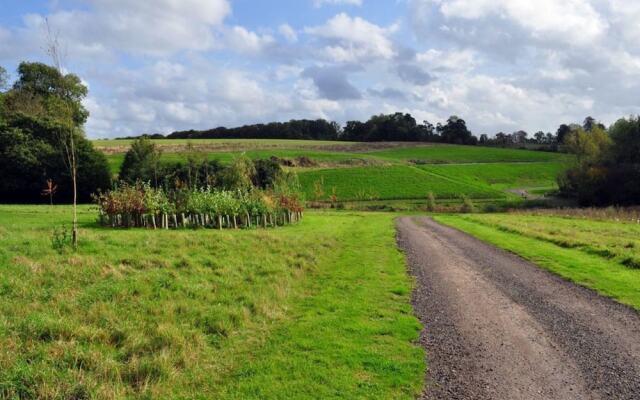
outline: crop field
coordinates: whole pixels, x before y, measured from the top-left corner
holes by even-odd
[[[483,199],[503,198],[504,194],[485,185],[472,186],[458,180],[451,179],[446,176],[432,173],[414,166],[397,165],[386,167],[365,167],[345,168],[329,170],[316,170],[299,172],[299,179],[307,198],[317,200],[327,200],[334,192],[338,201],[373,200],[390,200],[426,198],[429,192],[433,192],[438,199],[459,199],[463,194],[474,198]],[[322,189],[319,197],[316,188],[319,183]]]
[[[566,168],[567,164],[560,162],[537,162],[535,163],[499,163],[465,164],[424,165],[419,167],[432,173],[477,185],[486,185],[499,190],[503,190],[523,188],[544,189],[556,189],[556,177]]]
[[[58,253],[51,246],[51,228],[68,220],[69,207],[27,206],[0,206],[0,393],[2,398],[236,398],[413,398],[421,390],[425,368],[423,351],[414,344],[420,328],[408,302],[412,285],[405,269],[404,258],[396,248],[391,214],[310,213],[301,224],[275,230],[206,231],[106,230],[95,225],[96,210],[81,209],[81,238],[79,251]]]
[[[457,228],[495,245],[520,255],[551,271],[579,284],[596,290],[623,303],[640,310],[640,224],[636,221],[596,220],[585,218],[517,213],[512,214],[453,215],[436,216],[436,220]]]
[[[333,193],[339,201],[361,201],[424,200],[430,191],[440,200],[460,199],[463,195],[479,201],[490,199],[520,199],[520,192],[537,197],[557,188],[556,177],[570,163],[568,155],[535,151],[469,146],[406,143],[368,143],[284,140],[157,140],[157,144],[162,151],[162,162],[177,162],[186,160],[187,144],[191,144],[200,157],[219,160],[224,164],[243,154],[255,160],[275,157],[292,160],[302,156],[312,161],[310,166],[292,168],[298,173],[307,199],[327,201]],[[117,174],[124,158],[124,153],[130,141],[94,141],[107,154],[112,172]],[[322,194],[318,195],[317,182],[322,182]]]
[[[513,149],[495,148],[475,146],[441,145],[434,145],[425,147],[410,147],[389,149],[371,152],[372,155],[382,158],[396,160],[411,160],[428,164],[451,163],[484,163],[507,162],[545,162],[556,161],[566,159],[565,155],[554,153]]]

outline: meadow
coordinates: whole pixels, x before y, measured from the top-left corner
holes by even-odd
[[[222,398],[413,398],[421,391],[425,367],[423,350],[415,344],[420,328],[409,303],[412,281],[407,275],[403,255],[396,249],[393,215],[372,213],[307,213],[303,222],[278,229],[216,230],[125,230],[98,227],[96,210],[85,206],[80,211],[80,240],[78,252],[58,251],[52,245],[52,228],[69,221],[69,206],[0,206],[0,377],[0,398]]]
[[[429,192],[433,192],[438,199],[459,199],[464,195],[479,199],[490,199],[503,198],[504,194],[485,185],[469,185],[462,181],[443,175],[435,174],[414,166],[402,165],[396,165],[385,167],[361,167],[306,171],[299,172],[299,178],[307,199],[320,200],[326,200],[335,192],[338,201],[389,200],[412,199],[420,198],[426,199]],[[322,186],[321,197],[317,191],[317,183]]]
[[[441,215],[434,217],[437,221],[450,225],[492,244],[521,256],[554,273],[579,284],[593,289],[604,295],[640,310],[640,224],[636,221],[612,220],[584,218],[578,216],[542,215],[531,213],[511,213],[506,214]]]
[[[405,143],[364,143],[291,140],[160,140],[155,141],[163,152],[161,162],[179,162],[185,160],[187,145],[191,144],[201,157],[219,160],[223,163],[228,163],[243,153],[253,159],[265,159],[273,156],[294,161],[297,157],[305,157],[311,161],[311,165],[291,168],[298,173],[304,192],[309,200],[329,201],[333,193],[339,202],[360,202],[410,200],[423,202],[431,191],[439,200],[458,201],[464,196],[480,201],[494,200],[498,201],[519,200],[525,192],[529,198],[543,195],[557,188],[556,176],[569,165],[571,158],[564,154],[525,150],[469,146]],[[113,173],[117,175],[129,141],[96,141],[95,144],[106,152]],[[318,182],[323,184],[320,197],[317,188]]]

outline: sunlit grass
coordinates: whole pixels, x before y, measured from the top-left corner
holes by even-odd
[[[420,328],[408,305],[411,282],[406,274],[403,257],[395,248],[392,216],[381,214],[308,214],[302,224],[273,230],[219,231],[202,230],[192,231],[113,230],[96,227],[94,211],[82,208],[80,245],[78,253],[54,251],[49,240],[53,227],[68,221],[68,207],[28,206],[0,206],[0,398],[317,398],[319,393],[326,398],[413,398],[421,389],[424,370],[423,352],[413,344]]]
[[[596,290],[621,302],[640,310],[640,225],[631,222],[597,221],[583,219],[515,214],[480,214],[478,215],[443,215],[434,217],[439,221],[460,229],[488,242],[522,256],[549,270],[577,283]]]

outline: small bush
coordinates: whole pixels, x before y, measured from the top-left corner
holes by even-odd
[[[475,211],[475,207],[471,199],[466,196],[463,196],[463,202],[461,206],[460,211],[462,213],[472,213]]]
[[[433,192],[429,192],[427,198],[427,211],[432,212],[434,212],[436,209],[436,201]]]
[[[66,249],[72,246],[72,237],[71,230],[67,226],[63,225],[55,228],[52,233],[51,240],[52,248],[59,253],[63,253]]]

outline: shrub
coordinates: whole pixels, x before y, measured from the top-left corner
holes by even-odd
[[[436,209],[436,201],[433,192],[429,192],[427,198],[427,211],[432,212],[434,212]]]
[[[469,197],[465,196],[463,196],[463,202],[460,208],[460,212],[463,213],[472,213],[475,211],[475,207],[473,203]]]
[[[258,189],[240,190],[217,190],[211,188],[167,191],[154,188],[147,184],[136,183],[134,186],[123,182],[118,188],[94,197],[100,211],[99,222],[106,226],[128,228],[132,227],[161,228],[165,229],[182,227],[207,228],[231,228],[261,226],[265,227],[288,224],[298,222],[302,217],[304,208],[298,192],[281,186],[279,190],[262,191]]]

